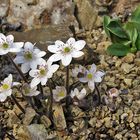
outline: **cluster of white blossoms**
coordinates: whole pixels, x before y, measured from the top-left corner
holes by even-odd
[[[53,74],[58,70],[59,66],[58,64],[54,64],[54,62],[61,60],[63,66],[67,66],[71,64],[72,58],[78,58],[84,55],[85,54],[81,51],[87,43],[83,40],[79,40],[77,41],[73,38],[72,37],[68,39],[66,43],[61,42],[63,41],[57,40],[54,45],[50,45],[48,46],[48,50],[52,53],[53,53],[47,61],[41,57],[43,57],[46,55],[46,52],[41,50],[36,47],[36,44],[32,44],[31,42],[22,43],[24,42],[14,42],[14,38],[13,35],[10,35],[6,36],[0,33],[0,55],[4,55],[10,52],[12,52],[16,53],[16,58],[12,61],[17,64],[21,65],[21,69],[22,73],[29,73],[29,75],[33,78],[31,81],[30,85],[26,84],[22,86],[23,88],[22,92],[24,96],[35,96],[41,93],[37,90],[37,86],[39,83],[43,86],[45,86],[48,80],[48,79],[52,78]],[[105,73],[100,71],[96,71],[96,66],[94,63],[89,70],[82,66],[73,70],[72,71],[74,77],[78,76],[79,73],[83,73],[83,77],[80,77],[79,80],[80,81],[85,83],[88,82],[88,85],[91,90],[94,90],[95,84],[93,83],[97,82],[101,82],[102,81],[102,77]],[[6,78],[5,78],[0,87],[0,101],[5,101],[6,97],[11,95],[12,91],[12,87],[17,83],[13,82],[12,81],[12,76],[11,74]],[[65,87],[63,87],[57,86],[56,89],[53,89],[53,97],[56,102],[58,102],[64,98],[66,97],[67,93]],[[77,88],[73,89],[70,94],[71,98],[75,98],[79,100],[82,100],[86,95],[86,91],[84,87],[80,92]]]

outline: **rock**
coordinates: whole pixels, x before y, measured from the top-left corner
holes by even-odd
[[[136,66],[140,67],[140,58],[136,58],[134,62],[135,62]]]
[[[97,53],[102,54],[106,54],[106,50],[109,45],[111,45],[111,42],[109,41],[105,41],[98,43],[98,45],[96,51]]]
[[[42,50],[46,51],[47,49],[47,45],[53,44],[56,40],[60,40],[65,41],[71,36],[72,36],[72,35],[67,25],[65,24],[66,25],[60,24],[62,25],[55,25],[43,26],[40,28],[36,29],[28,30],[24,32],[11,32],[8,34],[13,34],[15,38],[15,41],[21,41],[25,42],[30,41],[28,42],[36,43],[36,46],[40,48]]]
[[[111,122],[111,118],[109,117],[105,117],[104,119],[105,125],[107,128],[111,128],[112,126]]]
[[[66,128],[67,127],[65,118],[62,106],[59,104],[53,104],[53,116],[55,125],[58,131],[59,130],[65,130]]]
[[[127,113],[123,113],[121,116],[121,118],[122,122],[126,121],[128,118],[128,114]]]
[[[49,118],[47,116],[43,115],[42,117],[41,115],[40,121],[41,119],[41,123],[43,123],[46,128],[49,128],[51,124],[51,122]]]
[[[124,79],[125,84],[129,87],[132,85],[132,79]]]
[[[25,125],[29,125],[32,121],[34,118],[36,114],[35,110],[31,108],[26,108],[26,111],[25,116],[23,120],[23,124]]]
[[[80,24],[84,29],[88,30],[92,30],[93,28],[97,28],[96,27],[101,25],[101,20],[98,16],[98,14],[96,10],[95,11],[95,7],[93,7],[91,0],[74,0],[75,4],[76,2],[77,10],[77,14],[76,12],[78,20]]]
[[[131,53],[128,53],[122,60],[127,63],[132,63],[134,61],[135,55]]]
[[[7,111],[9,118],[7,120],[7,126],[10,128],[12,128],[14,124],[22,123],[21,122],[19,118],[18,118],[14,111],[10,110]]]
[[[121,140],[123,136],[121,135],[123,134],[119,134],[119,133],[115,135],[115,137],[117,140]]]
[[[92,117],[89,121],[89,124],[93,127],[95,127],[97,122],[97,118],[95,116],[93,119]]]
[[[8,14],[8,10],[10,1],[8,0],[0,0],[0,17],[3,17],[7,15]]]
[[[21,140],[31,140],[32,139],[30,134],[26,126],[22,125],[19,125],[21,126],[16,128],[17,133],[16,131],[17,135],[16,133],[16,139]]]
[[[30,133],[32,140],[48,140],[48,134],[47,130],[46,130],[44,125],[40,124],[32,124],[27,127],[29,132],[30,132]]]
[[[121,66],[121,70],[122,68],[123,72],[128,73],[131,71],[134,66],[133,64],[123,63]]]

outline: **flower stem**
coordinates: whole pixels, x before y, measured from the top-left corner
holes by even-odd
[[[98,104],[102,103],[101,102],[101,96],[98,88],[96,84],[95,83],[95,88],[97,92],[98,96],[98,100],[99,100]]]
[[[67,95],[69,95],[69,66],[67,66],[66,69],[66,85]]]
[[[13,100],[20,110],[25,114],[25,111],[22,107],[18,102],[12,93],[11,96]]]
[[[69,89],[69,66],[67,66],[66,69],[66,88],[67,92],[66,103],[66,107],[67,109],[70,103]]]
[[[53,96],[52,87],[49,79],[48,83],[50,91],[50,105],[49,112],[49,116],[51,119],[52,121],[53,117],[53,109],[52,111],[53,105]]]
[[[11,62],[16,69],[19,74],[23,80],[27,83],[28,83],[28,82],[21,70],[19,68],[14,62],[12,58],[8,53],[7,55],[8,57]]]

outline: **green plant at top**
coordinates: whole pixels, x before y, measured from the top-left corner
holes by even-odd
[[[104,16],[103,26],[106,33],[109,38],[111,39],[112,43],[109,47],[108,45],[107,51],[109,54],[119,56],[124,56],[128,53],[134,53],[140,50],[140,6],[137,7],[137,8],[132,14],[131,18],[126,23],[122,24],[119,19],[112,19],[108,16]]]

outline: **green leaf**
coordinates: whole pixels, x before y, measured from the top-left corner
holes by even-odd
[[[140,51],[140,32],[138,32],[138,37],[136,43],[137,50]]]
[[[134,21],[140,23],[140,5],[139,5],[134,12],[133,12],[131,17],[131,21]]]
[[[130,47],[128,46],[126,46],[122,44],[117,43],[115,44],[110,45],[107,49],[107,52],[112,55],[119,56],[125,56],[129,51],[130,53]]]
[[[108,37],[110,37],[110,33],[108,29],[107,28],[108,23],[109,24],[111,20],[109,16],[104,16],[103,23],[103,27]]]
[[[129,37],[132,42],[133,47],[134,46],[138,36],[138,32],[134,25],[133,24],[128,22],[128,23],[125,24],[124,28],[126,31]]]
[[[111,22],[107,25],[107,29],[112,33],[117,36],[121,38],[128,38],[126,33],[124,29],[122,28],[121,23],[117,20],[112,20],[114,21],[109,21]]]

